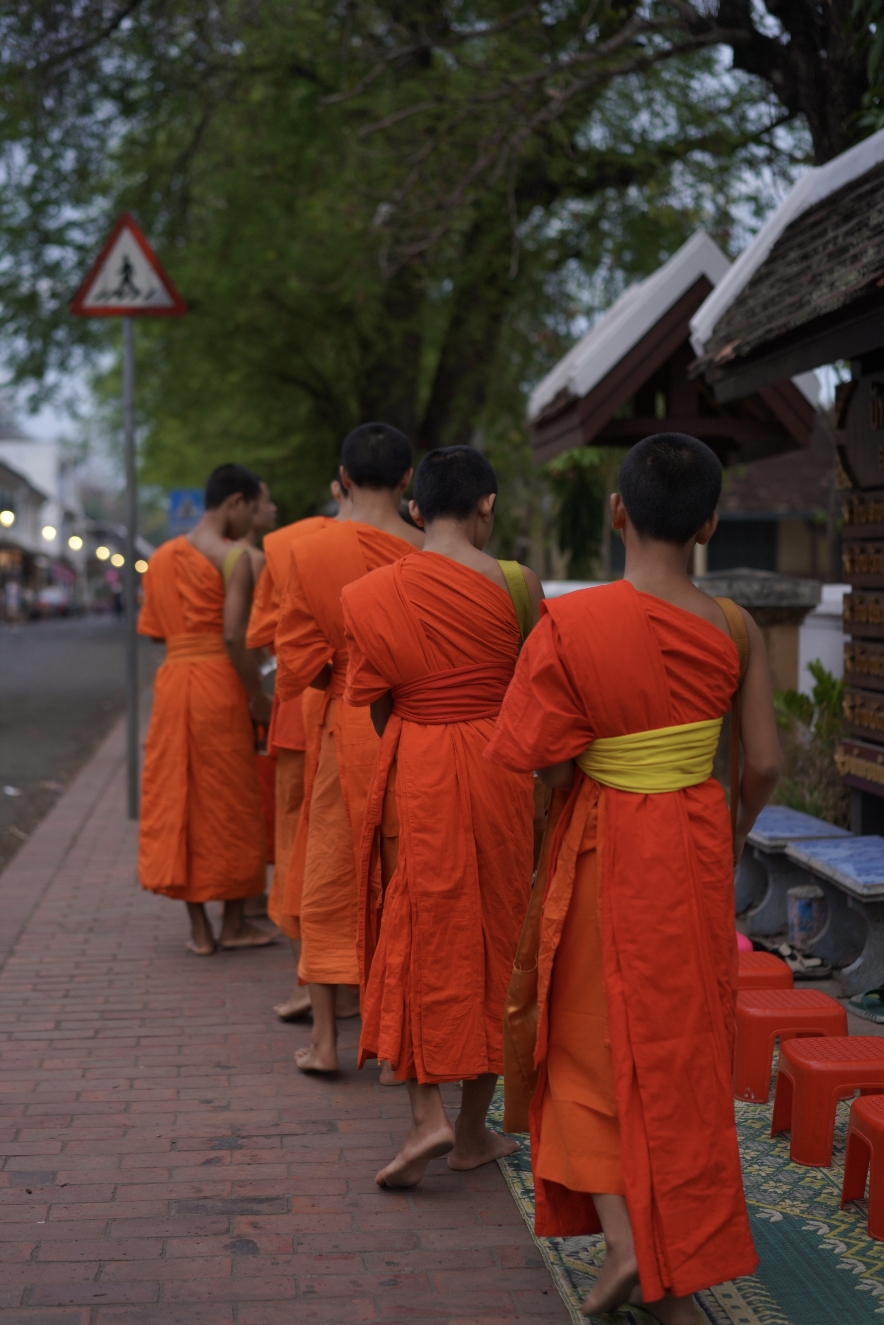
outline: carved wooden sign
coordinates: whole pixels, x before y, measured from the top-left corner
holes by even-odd
[[[878,373],[842,385],[851,389],[842,391],[836,410],[839,427],[838,442],[839,460],[855,488],[866,489],[880,487],[884,481],[884,374]]]

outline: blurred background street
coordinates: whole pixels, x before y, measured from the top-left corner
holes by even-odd
[[[84,762],[88,759],[124,709],[124,622],[108,614],[30,621],[18,625],[0,624],[0,871],[6,865]],[[149,684],[162,656],[162,647],[141,639],[139,660],[141,685]]]

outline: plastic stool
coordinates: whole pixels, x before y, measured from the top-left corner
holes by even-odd
[[[794,984],[793,974],[786,962],[769,952],[752,951],[739,953],[739,961],[737,987],[738,991],[762,989],[792,989]]]
[[[857,1089],[866,1094],[884,1094],[884,1041],[877,1036],[837,1037],[793,1040],[781,1045],[772,1122],[771,1135],[791,1129],[790,1156],[793,1162],[807,1166],[830,1166],[837,1101],[852,1095]]]
[[[810,990],[763,989],[738,992],[736,1007],[736,1032],[733,1081],[735,1098],[765,1103],[769,1097],[772,1060],[775,1040],[779,1038],[781,1043],[794,1037],[805,1036],[847,1036],[846,1010],[834,999],[820,991]]]
[[[871,1237],[884,1241],[884,1096],[863,1096],[851,1105],[841,1203],[842,1209],[848,1201],[862,1199],[865,1193],[866,1177],[870,1168],[868,1216],[868,1232]]]

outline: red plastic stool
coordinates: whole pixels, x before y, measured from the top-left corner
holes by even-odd
[[[863,1198],[870,1166],[868,1218],[868,1232],[871,1237],[884,1241],[884,1096],[863,1096],[851,1105],[842,1193],[841,1208],[849,1201]]]
[[[851,1096],[856,1089],[866,1094],[884,1093],[884,1041],[877,1036],[839,1037],[793,1040],[781,1045],[772,1120],[771,1135],[791,1129],[790,1157],[796,1164],[825,1167],[831,1164],[836,1104],[841,1099]]]
[[[793,974],[786,962],[769,952],[754,951],[739,953],[739,962],[737,986],[738,991],[762,989],[792,989],[794,984]]]
[[[772,1060],[775,1040],[779,1037],[781,1043],[794,1037],[807,1036],[847,1036],[847,1023],[845,1009],[831,996],[815,990],[763,989],[738,993],[736,1007],[736,1032],[733,1081],[735,1098],[765,1103],[769,1097]]]

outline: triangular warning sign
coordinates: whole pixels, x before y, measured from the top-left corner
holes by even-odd
[[[187,312],[187,306],[175,289],[133,217],[127,213],[121,216],[71,305],[71,312],[81,316],[178,316]]]

